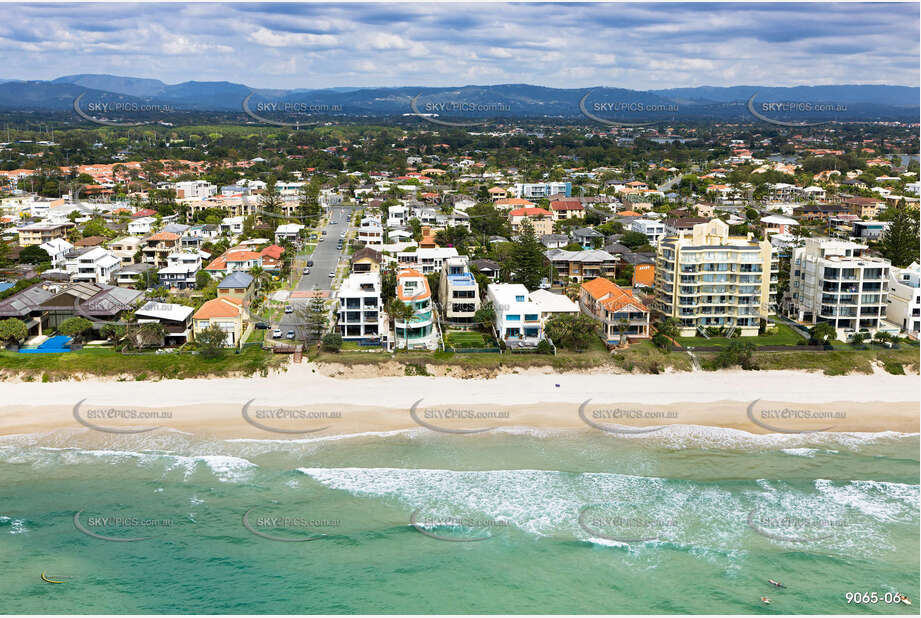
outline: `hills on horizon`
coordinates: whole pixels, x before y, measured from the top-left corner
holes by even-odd
[[[449,117],[452,111],[438,105],[467,105],[466,111],[453,113],[468,118],[518,118],[579,117],[583,108],[606,118],[664,120],[680,119],[723,120],[751,117],[744,105],[756,93],[758,102],[794,102],[833,105],[837,110],[829,115],[786,110],[785,115],[791,119],[797,116],[810,119],[918,121],[921,88],[895,85],[840,85],[769,87],[743,85],[724,87],[707,86],[642,90],[607,87],[563,89],[525,84],[469,85],[454,87],[344,87],[309,89],[258,89],[227,81],[207,82],[189,81],[171,85],[156,79],[96,74],[76,74],[49,80],[0,80],[0,110],[50,112],[72,109],[77,96],[84,94],[80,104],[119,105],[121,109],[144,105],[159,106],[175,111],[220,112],[241,112],[243,100],[252,94],[249,109],[271,109],[272,104],[300,109],[314,105],[335,116],[387,116],[428,113]]]

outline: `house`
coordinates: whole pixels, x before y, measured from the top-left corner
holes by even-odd
[[[540,340],[544,338],[543,325],[540,315],[540,307],[530,299],[528,291],[522,284],[498,283],[490,283],[487,287],[487,300],[492,303],[495,313],[495,327],[498,337],[507,343],[514,342],[518,344],[512,347],[536,347]]]
[[[242,216],[233,216],[229,217],[225,217],[220,224],[220,229],[222,233],[226,232],[233,235],[240,234],[244,231],[244,222],[245,218]]]
[[[677,319],[680,336],[692,336],[701,328],[726,328],[731,334],[738,332],[743,336],[757,336],[761,318],[768,318],[776,293],[778,263],[770,241],[755,241],[750,233],[744,237],[729,235],[729,224],[717,219],[694,226],[691,232],[662,238],[658,246],[655,267],[655,303],[653,309],[662,316]]]
[[[475,321],[474,313],[480,308],[479,287],[468,266],[466,257],[448,258],[443,265],[439,285],[439,300],[444,320],[452,325],[473,325]]]
[[[276,244],[280,244],[286,241],[294,243],[299,237],[305,226],[297,223],[281,224],[275,229],[274,239]]]
[[[493,280],[500,274],[501,266],[496,262],[486,259],[479,259],[477,260],[473,260],[469,262],[469,266],[485,276],[491,280]]]
[[[797,220],[789,217],[778,215],[769,215],[759,219],[764,228],[765,236],[776,234],[785,234],[793,232],[791,228],[799,225]]]
[[[675,217],[664,219],[665,235],[676,235],[682,232],[688,232],[692,230],[693,226],[701,223],[705,223],[710,219],[703,217]]]
[[[150,233],[156,221],[156,219],[152,217],[141,217],[130,221],[127,225],[127,231],[129,235],[142,235]]]
[[[533,228],[535,235],[539,236],[552,233],[553,229],[553,225],[552,214],[543,208],[532,207],[528,208],[517,208],[510,211],[508,216],[513,234],[520,234],[522,221],[529,220]]]
[[[916,338],[921,330],[921,289],[918,284],[921,279],[921,267],[918,262],[914,262],[909,266],[905,268],[890,267],[888,304],[886,314],[888,321],[900,327],[902,331]]]
[[[499,200],[506,199],[508,198],[508,193],[506,189],[501,187],[496,186],[490,188],[487,192],[489,196],[491,202],[495,202]]]
[[[861,221],[857,220],[852,222],[852,236],[859,238],[870,240],[878,240],[889,227],[890,222],[870,221]]]
[[[356,251],[351,257],[350,261],[352,273],[379,273],[382,256],[380,252],[370,248],[366,247]]]
[[[514,185],[513,192],[517,197],[531,199],[537,199],[546,198],[551,195],[559,193],[563,194],[567,197],[571,196],[572,184],[568,182],[527,183],[518,183]]]
[[[411,268],[401,270],[397,275],[396,297],[403,303],[413,309],[413,315],[408,319],[399,319],[394,317],[395,344],[397,348],[435,350],[439,341],[438,331],[435,325],[431,290],[424,274]]]
[[[74,248],[88,248],[97,247],[103,244],[106,239],[102,236],[95,235],[82,238],[74,242]]]
[[[562,294],[557,294],[547,290],[540,289],[529,293],[529,299],[538,306],[542,322],[546,325],[546,321],[555,315],[560,315],[567,314],[574,315],[579,313],[579,306],[569,298]]]
[[[116,239],[110,242],[108,247],[111,253],[120,259],[122,265],[129,265],[134,263],[134,259],[143,244],[142,238],[131,236]]]
[[[421,273],[425,275],[440,271],[445,260],[451,258],[458,257],[457,249],[452,247],[436,247],[434,248],[418,248],[414,251],[406,251],[398,252],[396,257],[400,267],[403,268],[418,269]],[[465,255],[462,259],[467,259]]]
[[[121,264],[120,260],[110,252],[100,247],[76,249],[65,255],[64,268],[70,275],[71,282],[89,282],[101,284],[108,283],[113,273]]]
[[[237,271],[233,271],[221,280],[217,287],[217,294],[218,298],[230,298],[241,301],[244,308],[250,305],[255,286],[255,280],[253,276],[245,272]]]
[[[18,246],[23,247],[34,245],[40,245],[55,239],[64,239],[69,231],[75,227],[75,223],[35,223],[17,228],[18,236]]]
[[[631,231],[641,233],[646,236],[648,244],[654,247],[658,244],[659,239],[666,234],[666,228],[663,222],[645,218],[635,219],[631,224]]]
[[[560,200],[549,202],[550,209],[554,221],[558,221],[573,218],[582,218],[585,214],[585,209],[581,202],[577,200]]]
[[[66,240],[62,238],[57,238],[41,244],[40,248],[46,252],[49,256],[52,268],[56,268],[63,265],[67,254],[75,247]]]
[[[180,252],[168,254],[167,266],[158,270],[159,282],[173,289],[194,289],[196,284],[196,276],[201,267],[201,255],[197,252]]]
[[[383,307],[381,297],[381,282],[379,270],[358,273],[354,272],[343,281],[337,295],[337,330],[344,340],[373,340],[385,344],[388,338],[388,319]]]
[[[193,315],[193,332],[195,336],[199,335],[202,331],[212,326],[216,326],[225,332],[225,347],[234,347],[240,344],[243,335],[246,316],[242,300],[232,296],[223,296],[205,302]]]
[[[591,228],[585,227],[576,229],[571,232],[573,241],[578,243],[585,249],[591,249],[597,246],[601,246],[604,241],[604,235]]]
[[[142,276],[147,272],[155,269],[151,264],[141,263],[137,264],[130,264],[119,268],[112,273],[112,280],[117,286],[124,287],[134,287],[142,280]]]
[[[585,280],[597,277],[615,277],[618,260],[614,255],[602,250],[593,250],[571,251],[563,249],[549,249],[544,254],[551,267],[550,278],[553,285],[565,285],[572,282],[579,283]]]
[[[625,343],[622,339],[633,339],[650,338],[649,322],[650,312],[644,304],[636,297],[632,291],[621,288],[606,278],[599,277],[583,283],[580,288],[579,305],[581,311],[602,324],[603,338],[608,345],[617,345]]]
[[[144,262],[151,264],[158,268],[162,268],[167,266],[169,262],[168,257],[170,254],[180,250],[180,236],[174,233],[162,231],[144,238],[141,250]]]
[[[830,323],[836,330],[838,339],[845,341],[859,331],[874,333],[885,326],[883,322],[887,314],[890,273],[890,262],[882,258],[863,255],[868,246],[852,242],[823,238],[806,238],[803,246],[793,248],[790,263],[789,291],[791,300],[787,310],[789,316],[804,324]]]
[[[380,217],[374,216],[366,216],[361,219],[357,232],[357,240],[366,247],[380,249],[384,243],[384,229],[381,223]]]
[[[89,319],[94,322],[93,328],[98,329],[104,321],[119,321],[123,314],[133,310],[138,300],[143,296],[143,292],[137,290],[88,282],[44,284],[44,294],[30,288],[24,291],[32,290],[29,295],[16,299],[21,293],[5,300],[17,299],[11,304],[20,311],[25,310],[32,320],[25,320],[31,329],[36,326],[40,335],[43,329],[56,328],[64,321],[70,318],[79,317]],[[35,318],[41,321],[39,325],[34,323]]]
[[[546,234],[539,237],[542,245],[549,249],[561,249],[565,247],[569,244],[570,240],[568,236],[564,234]]]
[[[281,259],[284,249],[277,245],[270,245],[259,251],[253,251],[239,247],[235,247],[228,250],[205,267],[206,271],[212,274],[225,274],[237,271],[247,272],[256,267],[261,268],[266,271],[278,271],[281,267]]]
[[[192,315],[195,310],[191,307],[177,304],[149,301],[135,312],[135,318],[139,323],[152,322],[160,323],[165,331],[164,344],[168,346],[179,346],[188,342],[191,331]]]
[[[876,198],[858,197],[848,197],[842,200],[842,205],[846,207],[850,213],[854,214],[862,218],[868,218],[872,219],[878,217],[880,210],[886,207],[885,201]]]

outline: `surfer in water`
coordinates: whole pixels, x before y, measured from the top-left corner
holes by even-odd
[[[786,586],[779,582],[772,579],[768,579],[769,583],[770,583],[776,587],[781,588],[786,588],[784,587]]]
[[[759,599],[765,604],[771,604],[771,600],[767,597],[763,596]]]

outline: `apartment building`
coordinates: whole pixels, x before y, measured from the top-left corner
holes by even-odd
[[[567,198],[571,196],[572,187],[571,182],[548,182],[546,183],[518,183],[514,185],[513,192],[516,197],[530,199],[537,199],[546,198],[552,195],[559,194],[564,194]]]
[[[383,310],[381,298],[381,281],[379,272],[368,272],[364,273],[352,273],[344,280],[338,292],[337,327],[339,334],[346,340],[357,340],[368,339],[379,340],[387,338],[387,317]]]
[[[550,264],[550,280],[553,285],[565,285],[572,282],[578,283],[598,277],[615,277],[618,261],[617,257],[603,250],[593,250],[571,251],[563,249],[550,249],[543,254]]]
[[[646,338],[650,337],[649,319],[650,311],[634,294],[631,290],[621,288],[606,278],[599,277],[583,283],[580,287],[579,307],[582,312],[601,323],[604,341],[610,345],[618,345],[632,338]]]
[[[475,321],[474,315],[480,306],[479,287],[468,267],[466,256],[447,259],[442,267],[439,285],[439,300],[445,320],[453,325],[473,325]]]
[[[710,328],[723,328],[732,333],[738,332],[743,336],[754,336],[758,334],[760,319],[768,317],[776,290],[777,264],[770,241],[754,241],[750,233],[744,237],[729,236],[729,225],[715,218],[709,222],[695,225],[690,233],[666,236],[660,240],[655,265],[655,297],[653,310],[662,316],[676,318],[681,336],[692,336],[699,330]]]
[[[374,216],[366,216],[361,219],[357,232],[357,240],[365,246],[371,248],[380,250],[384,243],[384,229],[381,223],[380,217]]]
[[[824,238],[806,238],[803,247],[793,247],[789,287],[791,301],[788,310],[789,316],[808,325],[823,322],[832,324],[838,332],[837,339],[846,340],[859,330],[874,333],[881,327],[887,311],[890,265],[888,260],[863,255],[868,246],[853,242]]]
[[[905,268],[890,267],[888,306],[886,314],[888,321],[893,323],[909,334],[918,337],[921,330],[921,290],[919,290],[919,279],[921,279],[921,266],[917,261]]]
[[[509,220],[513,234],[520,233],[523,221],[528,220],[532,225],[535,235],[539,237],[553,232],[553,220],[551,212],[541,208],[531,207],[513,209],[509,213]]]
[[[549,203],[551,214],[554,221],[558,221],[573,218],[582,218],[585,214],[585,208],[579,200],[556,200]]]
[[[180,247],[180,234],[162,231],[143,239],[142,249],[143,261],[153,265],[158,268],[162,268],[168,266],[168,256],[172,253],[179,251]]]
[[[40,245],[40,248],[46,252],[50,259],[52,268],[56,268],[64,263],[67,253],[74,249],[74,245],[70,243],[62,238],[57,238]]]
[[[533,348],[544,336],[540,307],[530,299],[528,290],[522,284],[492,283],[487,286],[487,300],[492,303],[496,315],[495,328],[499,338],[509,344],[521,344],[514,347],[528,346]]]
[[[25,247],[33,245],[40,245],[55,239],[65,238],[69,230],[75,227],[75,223],[36,223],[17,228],[18,236],[18,243],[20,247]]]
[[[436,350],[438,342],[438,331],[434,321],[434,310],[431,291],[425,275],[415,269],[403,269],[397,275],[396,293],[399,300],[413,309],[413,315],[407,320],[395,319],[394,324],[396,348]]]

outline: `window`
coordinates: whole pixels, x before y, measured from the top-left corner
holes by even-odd
[[[522,295],[516,295],[516,302],[523,302],[525,301],[525,297]]]

